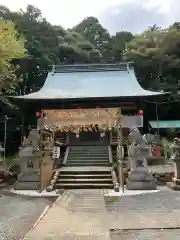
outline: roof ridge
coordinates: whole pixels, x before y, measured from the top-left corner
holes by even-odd
[[[128,71],[133,68],[132,62],[125,62],[121,63],[101,64],[103,63],[95,64],[78,64],[64,65],[66,64],[58,65],[53,65],[52,68],[52,72],[55,73],[75,72],[93,72],[118,71]]]

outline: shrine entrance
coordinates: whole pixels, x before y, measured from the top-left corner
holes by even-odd
[[[98,131],[96,132],[92,132],[88,131],[88,132],[83,131],[77,134],[75,133],[69,133],[69,144],[72,145],[108,145],[109,143],[108,132],[106,132],[102,133]]]
[[[67,109],[59,110],[61,109],[53,110],[42,110],[45,116],[44,121],[44,126],[49,129],[53,131],[58,132],[65,133],[65,144],[68,145],[106,145],[110,144],[110,134],[109,134],[112,130],[112,128],[116,128],[118,120],[121,117],[120,108],[95,108],[93,109]]]

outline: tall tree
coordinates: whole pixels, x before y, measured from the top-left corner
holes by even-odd
[[[113,51],[112,52],[114,59],[115,62],[122,61],[123,57],[123,54],[125,50],[127,43],[131,41],[133,38],[133,36],[131,32],[127,32],[123,31],[121,32],[117,32],[113,37],[112,35],[113,45],[113,49],[112,47]]]
[[[15,73],[15,68],[12,63],[12,60],[20,59],[25,57],[26,55],[26,50],[24,46],[25,42],[24,40],[18,33],[15,29],[15,26],[13,22],[9,21],[0,20],[0,86],[1,92],[4,88],[5,89],[9,91],[16,85],[17,85],[17,76]]]
[[[114,61],[114,58],[112,54],[113,42],[111,37],[108,31],[104,28],[102,26],[99,22],[97,18],[91,17],[89,17],[83,20],[83,21],[73,28],[73,30],[81,34],[89,41],[94,45],[97,50],[99,50],[102,55],[105,62],[110,62]]]
[[[175,30],[154,29],[150,29],[135,37],[132,41],[127,44],[127,48],[124,54],[126,60],[134,61],[137,71],[144,87],[159,90],[162,88],[165,90],[172,90],[173,88],[177,89],[177,85],[180,74],[180,60],[179,55],[180,47],[180,33]]]

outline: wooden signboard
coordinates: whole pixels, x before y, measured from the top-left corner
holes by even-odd
[[[49,110],[42,110],[45,115],[44,123],[48,126],[59,125],[62,127],[67,126],[77,126],[95,124],[100,124],[115,125],[119,117],[120,113],[118,108],[96,108],[92,109],[77,109]]]

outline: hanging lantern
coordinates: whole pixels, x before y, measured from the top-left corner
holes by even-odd
[[[138,116],[143,116],[143,112],[144,113],[142,109],[139,109],[138,112]]]
[[[40,112],[36,112],[36,116],[38,119],[41,115],[41,113]]]

